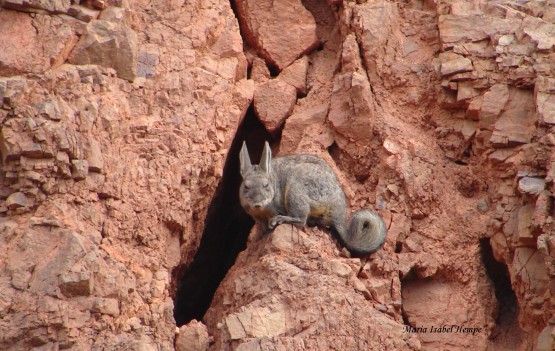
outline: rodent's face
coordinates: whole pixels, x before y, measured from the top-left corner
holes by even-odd
[[[240,198],[241,204],[246,211],[252,215],[256,215],[258,213],[262,214],[267,206],[272,202],[274,195],[274,187],[271,180],[265,172],[259,171],[254,171],[247,174],[242,183],[240,189]]]

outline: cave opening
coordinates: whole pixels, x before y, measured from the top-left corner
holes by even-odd
[[[246,141],[253,161],[259,161],[264,142],[272,139],[257,117],[251,104],[231,144],[224,167],[222,177],[213,196],[206,215],[204,229],[198,250],[189,267],[185,269],[179,266],[174,270],[174,278],[178,282],[174,300],[174,316],[177,326],[182,326],[194,319],[201,320],[208,309],[218,286],[234,263],[239,253],[245,249],[248,236],[255,222],[245,213],[240,204],[238,192],[241,181],[239,166],[239,154],[243,141]]]
[[[519,325],[518,318],[519,310],[517,297],[512,287],[509,272],[507,266],[495,259],[489,238],[481,238],[479,242],[481,257],[487,275],[493,284],[495,296],[497,301],[498,312],[495,320],[496,324],[492,331],[490,338],[494,344],[501,349],[508,350],[517,350],[522,341],[524,332]]]
[[[483,238],[479,240],[481,256],[487,275],[494,285],[494,290],[498,305],[498,315],[496,319],[496,324],[501,325],[505,324],[511,320],[518,318],[518,304],[516,294],[512,288],[509,274],[507,266],[494,258],[493,251],[489,238]]]

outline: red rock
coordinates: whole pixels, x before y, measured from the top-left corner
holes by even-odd
[[[89,2],[91,2],[91,6],[96,9],[98,10],[102,10],[106,8],[107,6],[107,1],[103,0],[93,0]]]
[[[278,132],[285,120],[290,114],[296,101],[296,91],[294,87],[277,79],[273,79],[256,87],[254,93],[253,103],[256,114],[265,127],[268,132],[274,134]]]
[[[545,350],[546,351],[555,349],[555,326],[551,325],[547,325],[542,331],[538,337],[538,339],[537,343],[535,347],[536,350],[541,351]]]
[[[312,15],[299,0],[240,0],[235,3],[242,29],[245,34],[247,42],[258,51],[259,55],[272,65],[282,70],[304,54],[313,50],[318,44],[316,33],[316,24]]]
[[[21,142],[20,144],[21,148],[21,154],[24,156],[31,158],[41,158],[43,157],[43,153],[42,149],[40,145],[29,141],[25,142]]]
[[[82,180],[86,178],[88,174],[89,170],[89,166],[87,160],[73,160],[71,161],[72,167],[72,177],[76,180]]]
[[[205,325],[198,321],[194,320],[185,325],[179,328],[179,333],[176,338],[175,346],[177,351],[204,351],[208,350],[209,342],[209,337],[207,329]]]
[[[217,291],[212,307],[204,317],[209,330],[218,330],[214,335],[215,349],[226,349],[234,343],[241,349],[250,349],[252,342],[263,343],[270,348],[282,345],[286,349],[293,349],[300,342],[308,349],[328,349],[330,345],[342,345],[341,349],[351,349],[362,342],[369,348],[377,347],[381,343],[376,335],[385,332],[399,337],[398,349],[405,349],[410,336],[405,339],[401,337],[403,330],[402,324],[380,313],[366,313],[373,299],[364,283],[357,279],[346,285],[347,276],[356,274],[348,261],[333,254],[333,247],[330,236],[315,230],[310,235],[290,225],[281,225],[269,236],[265,236],[251,244],[237,259],[243,269],[231,269]],[[299,327],[313,324],[313,320],[321,321],[323,329],[334,324],[333,331],[322,338],[321,332],[308,328],[302,336],[298,335]],[[371,325],[381,325],[384,329],[376,328],[373,337],[355,332],[351,327],[354,323],[364,328]],[[219,303],[234,296],[240,296],[237,307],[225,306]],[[300,283],[304,286],[302,299],[289,297]],[[311,258],[300,253],[309,248],[318,248],[318,258]],[[374,288],[388,296],[389,289],[374,282]],[[273,294],[252,293],[256,291],[266,291],[271,285]],[[294,265],[290,263],[294,257],[299,258]],[[343,306],[344,298],[352,303]],[[221,329],[212,329],[219,324]],[[315,267],[327,267],[322,270]]]
[[[511,273],[515,275],[520,282],[525,288],[527,292],[541,295],[547,290],[550,279],[546,272],[546,268],[540,255],[532,255],[536,249],[528,247],[515,247],[514,261],[511,267]]]
[[[352,10],[353,19],[352,24],[361,47],[361,51],[356,60],[363,58],[370,81],[378,80],[382,69],[379,63],[387,53],[381,52],[385,46],[390,46],[394,45],[396,39],[393,33],[399,26],[398,20],[399,14],[396,4],[383,0],[378,1],[369,1],[356,6]],[[354,53],[354,49],[348,48],[349,53]],[[345,55],[345,44],[342,55]],[[348,42],[349,34],[345,41]],[[344,65],[346,60],[343,57]]]
[[[86,7],[74,4],[68,10],[68,14],[71,16],[75,17],[80,20],[85,22],[89,22],[99,17],[100,12]]]
[[[101,20],[91,22],[87,25],[85,33],[76,45],[69,57],[69,62],[78,65],[95,64],[107,67],[114,68],[120,78],[132,81],[135,77],[137,64],[137,37],[135,32],[131,29],[123,25]]]
[[[342,72],[335,75],[329,110],[328,119],[334,132],[334,138],[340,148],[348,151],[354,155],[364,154],[372,138],[374,121],[373,113],[375,104],[367,75],[361,71],[362,65],[359,49],[354,36],[350,34],[343,43],[342,62]]]
[[[30,205],[30,201],[29,201],[24,193],[20,192],[16,192],[12,194],[6,199],[6,206],[10,209],[15,209],[21,207],[27,207]]]
[[[118,7],[112,6],[110,6],[104,10],[100,13],[99,19],[114,22],[119,22],[123,20],[124,18],[125,13],[125,9]]]
[[[33,12],[37,9],[39,9],[54,13],[66,13],[70,7],[71,3],[71,0],[35,0],[31,1],[19,0],[4,0],[2,4],[5,8],[13,9],[19,11],[26,11]]]
[[[344,258],[327,230],[281,227],[249,243],[223,281],[199,330],[212,349],[346,350],[507,349],[548,345],[543,328],[553,324],[555,248],[552,195],[555,164],[551,151],[555,143],[549,121],[553,91],[549,78],[555,77],[555,58],[544,23],[552,16],[541,2],[456,2],[330,1],[302,0],[311,14],[294,26],[310,28],[304,37],[313,37],[315,25],[322,46],[306,56],[311,64],[294,72],[298,98],[280,136],[273,139],[277,153],[320,153],[336,172],[354,209],[377,207],[391,225],[385,247],[372,256],[361,280],[353,277],[362,262]],[[0,78],[0,147],[3,158],[0,167],[0,252],[4,253],[0,275],[1,349],[142,350],[174,350],[176,335],[172,298],[181,273],[193,264],[211,203],[227,163],[233,165],[234,137],[255,137],[245,114],[252,102],[254,88],[271,76],[260,58],[246,80],[247,62],[238,23],[229,3],[213,0],[198,2],[152,1],[146,7],[137,2],[108,1],[101,18],[137,31],[137,78],[133,84],[118,78],[114,68],[95,64],[76,66],[66,61],[77,34],[85,34],[87,25],[67,16],[63,7],[55,14],[39,7],[59,6],[62,1],[28,1],[2,1],[2,24],[29,31],[1,31],[2,68],[10,77]],[[490,238],[494,258],[509,267],[519,318],[494,326],[495,287],[486,275],[479,243],[484,234]],[[403,312],[411,322],[459,323],[485,328],[479,336],[439,333],[423,336],[404,332]],[[441,64],[464,57],[472,61],[473,70],[441,77]],[[545,189],[538,195],[517,190],[522,177],[545,178]],[[24,193],[30,206],[9,208],[5,201],[14,193]],[[71,161],[87,161],[79,166],[88,173],[82,182],[71,179]],[[272,80],[281,80],[300,63],[296,58]],[[437,32],[437,17],[449,12],[455,27],[447,28],[442,18]],[[7,2],[19,8],[24,14],[6,9]],[[221,235],[236,237],[240,232],[230,229]],[[421,281],[420,292],[405,294]],[[229,209],[221,209],[222,224]],[[487,199],[487,210],[477,199]],[[288,32],[282,21],[279,31]],[[95,1],[82,1],[89,8]]]
[[[544,190],[538,195],[538,199],[536,201],[534,213],[533,218],[533,225],[537,228],[544,228],[549,221],[549,217],[553,210],[553,203],[549,192]]]
[[[373,126],[372,111],[372,106],[373,102],[369,83],[366,75],[360,74],[355,72],[338,75],[334,83],[333,92],[328,118],[334,130],[340,137],[338,144],[344,147],[351,140],[357,140],[366,143],[372,139]]]
[[[521,207],[518,211],[517,220],[518,221],[517,228],[513,234],[513,241],[526,246],[535,246],[536,241],[532,232],[532,218],[534,211],[534,207],[530,205],[526,205]]]
[[[5,76],[26,73],[43,73],[56,64],[56,58],[64,53],[67,45],[71,45],[76,39],[70,26],[59,18],[42,15],[37,15],[34,20],[27,14],[8,11],[0,11],[0,40],[3,44],[0,53],[0,75]]]
[[[541,76],[539,76],[536,82],[535,91],[536,109],[540,118],[540,121],[544,124],[549,124],[547,125],[555,124],[555,79]]]
[[[111,298],[100,298],[96,299],[93,307],[93,311],[99,313],[109,315],[115,317],[120,316],[119,302],[117,299]]]
[[[544,179],[531,177],[522,177],[518,183],[518,188],[521,193],[525,193],[529,194],[538,195],[545,189],[546,183]]]
[[[464,56],[459,58],[455,59],[445,62],[441,64],[441,74],[444,76],[448,76],[453,74],[465,72],[469,72],[473,70],[472,61]]]
[[[473,120],[479,120],[483,102],[483,95],[478,95],[478,96],[472,99],[466,111],[466,117]]]
[[[518,21],[513,19],[503,19],[494,17],[490,17],[482,15],[439,15],[439,26],[440,38],[445,48],[449,47],[460,41],[470,41],[475,42],[486,39],[493,34],[510,34],[518,27]]]
[[[94,139],[89,138],[87,142],[87,146],[85,150],[85,154],[88,165],[89,171],[94,172],[102,172],[104,165],[102,154],[100,147],[100,143]]]
[[[264,60],[261,59],[257,57],[255,57],[252,63],[250,79],[254,80],[257,83],[262,83],[268,81],[270,78],[270,72]]]
[[[457,92],[457,101],[469,100],[479,95],[479,93],[475,88],[474,90],[473,86],[471,82],[459,82]],[[469,107],[470,109],[470,104]]]
[[[555,44],[555,24],[546,22],[539,19],[527,16],[523,21],[522,25],[524,33],[530,37],[537,45],[537,50],[544,51],[550,50]]]
[[[309,60],[307,56],[303,56],[303,57],[293,63],[282,71],[278,77],[278,79],[283,81],[293,86],[297,89],[298,94],[306,95],[307,91],[307,87],[306,80],[308,68]]]
[[[323,142],[321,147],[325,148],[332,144],[329,142],[325,142],[327,134],[327,129],[325,125],[328,112],[328,104],[321,104],[293,114],[286,121],[282,134],[283,146],[280,151],[286,154],[295,152],[306,137],[310,139],[303,142],[306,144],[313,144],[318,141]],[[319,129],[322,133],[318,133]]]
[[[58,121],[61,119],[60,114],[61,114],[58,106],[56,102],[54,101],[48,101],[50,102],[45,102],[39,105],[38,108],[38,113],[52,120]]]
[[[483,95],[483,100],[481,109],[480,114],[480,128],[489,129],[493,129],[493,127],[497,118],[505,107],[506,104],[509,99],[509,89],[507,85],[501,84],[496,84],[490,88],[490,90]]]
[[[492,136],[490,140],[493,145],[497,147],[503,147],[520,144],[530,143],[536,129],[536,117],[534,109],[534,104],[533,95],[531,91],[520,89],[511,90],[510,98],[504,107],[501,115],[495,124]],[[485,100],[482,109],[482,113],[484,112]]]

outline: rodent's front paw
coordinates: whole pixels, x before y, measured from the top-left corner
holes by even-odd
[[[274,230],[277,225],[281,224],[281,221],[279,217],[277,215],[269,220],[268,227],[270,230]]]

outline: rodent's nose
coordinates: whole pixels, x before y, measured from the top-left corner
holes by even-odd
[[[259,204],[255,204],[257,205],[254,205],[255,210],[256,209],[260,209],[262,206]]]

